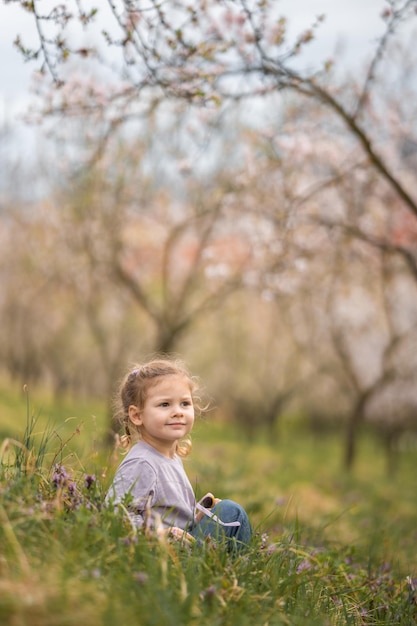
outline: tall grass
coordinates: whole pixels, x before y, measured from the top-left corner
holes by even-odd
[[[368,475],[344,476],[336,469],[338,456],[334,440],[317,442],[300,432],[283,441],[278,449],[261,442],[249,445],[224,426],[201,424],[196,428],[194,452],[186,466],[198,495],[209,489],[240,500],[249,511],[255,530],[252,546],[244,553],[232,557],[219,545],[188,546],[136,532],[123,512],[103,507],[104,494],[119,459],[113,450],[81,452],[89,447],[78,427],[68,430],[69,422],[59,431],[52,421],[42,432],[28,405],[23,436],[3,441],[0,475],[0,624],[7,626],[48,626],[136,624],[153,625],[320,625],[409,625],[417,622],[417,576],[414,545],[416,534],[415,490],[410,494],[414,479],[412,460],[407,459],[402,475],[390,483],[376,470],[375,451],[367,441],[358,467],[366,463]]]

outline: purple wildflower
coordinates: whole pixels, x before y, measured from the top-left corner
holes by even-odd
[[[286,499],[284,496],[280,496],[275,499],[276,506],[283,506],[285,505],[287,500]]]
[[[216,595],[217,589],[216,585],[211,585],[200,593],[200,597],[204,600],[206,599],[210,601]]]
[[[145,572],[144,572],[140,571],[142,572],[137,572],[133,575],[136,582],[140,585],[145,585],[148,580],[148,574]]]
[[[277,544],[270,544],[267,548],[266,552],[268,556],[270,556],[276,552],[277,548]]]
[[[311,563],[306,559],[304,559],[304,560],[300,562],[298,566],[297,565],[296,573],[300,573],[307,570],[311,569],[312,567]]]
[[[91,475],[85,475],[84,478],[86,488],[89,489],[91,488],[94,483],[95,485],[96,480],[96,476],[93,474]]]
[[[56,489],[64,487],[67,483],[70,477],[70,476],[66,470],[62,465],[57,464],[54,468],[54,472],[52,476],[52,483]]]

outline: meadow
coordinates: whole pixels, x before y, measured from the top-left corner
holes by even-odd
[[[0,624],[7,626],[52,626],[133,624],[154,625],[345,625],[409,625],[417,623],[417,516],[416,493],[417,459],[412,441],[401,450],[396,475],[387,477],[382,449],[368,434],[362,437],[357,462],[350,476],[341,469],[341,434],[314,434],[298,419],[283,420],[274,442],[261,434],[250,441],[236,427],[218,420],[214,414],[199,420],[193,434],[194,450],[184,463],[198,497],[208,491],[240,501],[249,513],[254,529],[253,543],[246,552],[233,556],[217,545],[188,546],[135,532],[123,513],[102,507],[104,495],[120,458],[120,452],[103,444],[106,426],[105,407],[99,402],[69,400],[58,403],[45,396],[31,396],[6,387],[0,389]]]

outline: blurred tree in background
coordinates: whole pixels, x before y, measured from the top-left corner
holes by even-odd
[[[288,43],[286,22],[273,2],[172,3],[168,6],[150,2],[145,11],[138,2],[108,3],[87,13],[80,2],[52,4],[52,11],[42,15],[39,2],[14,1],[32,14],[38,28],[39,49],[16,40],[25,57],[40,63],[37,100],[31,114],[50,132],[48,163],[42,170],[43,192],[32,201],[14,194],[3,176],[1,201],[2,241],[0,318],[2,322],[1,366],[14,380],[50,384],[56,393],[112,394],[117,378],[127,363],[155,351],[180,351],[206,382],[222,414],[235,419],[250,436],[261,426],[274,438],[283,413],[304,413],[314,429],[344,427],[345,467],[353,466],[360,426],[367,421],[383,439],[391,466],[400,437],[417,428],[417,214],[415,154],[417,150],[415,52],[395,38],[398,27],[411,22],[416,2],[392,0],[383,11],[386,30],[360,77],[341,76],[329,63],[314,71],[300,71],[296,62],[315,35],[320,22]],[[14,186],[27,187],[28,174],[13,163]],[[6,151],[1,152],[3,169],[12,167]]]

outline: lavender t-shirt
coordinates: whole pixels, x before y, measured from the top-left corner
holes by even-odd
[[[165,528],[173,526],[185,529],[194,520],[195,502],[195,495],[180,458],[176,454],[173,459],[164,456],[151,446],[140,440],[130,450],[117,469],[113,482],[106,496],[106,502],[112,502],[116,505],[124,500],[127,493],[132,495],[131,501],[127,498],[129,514],[134,524],[139,528],[145,524],[145,511],[150,509],[150,517],[146,521],[148,526],[154,527],[159,518]]]

